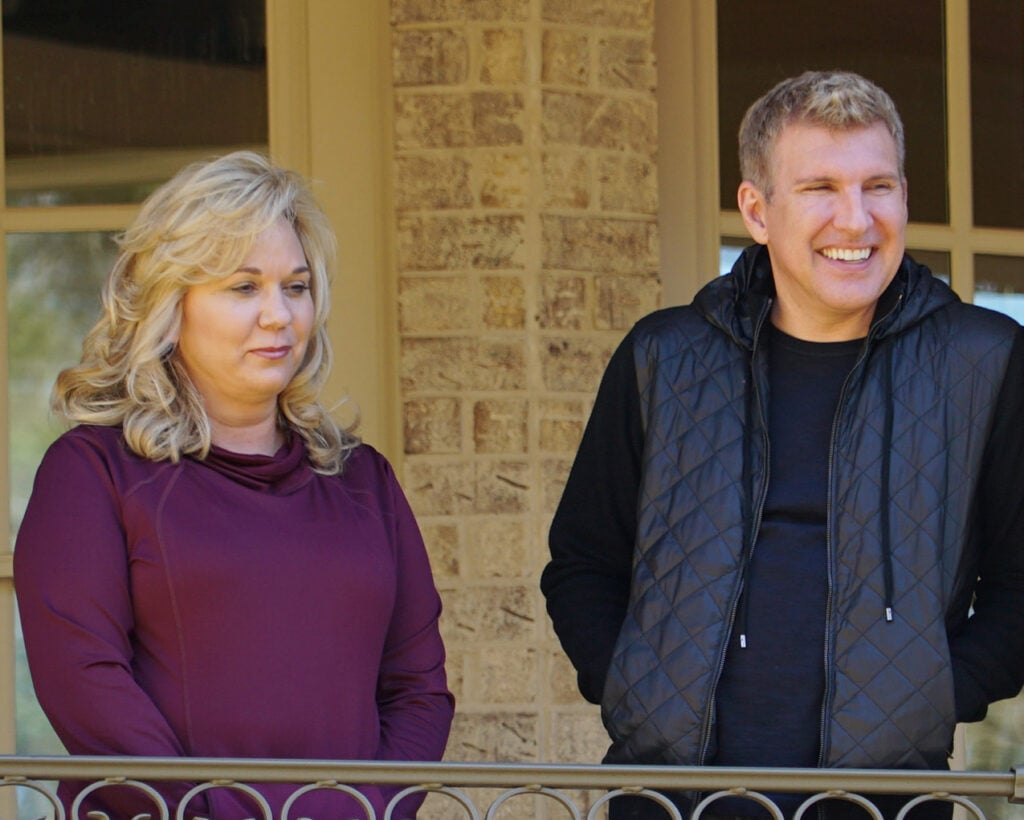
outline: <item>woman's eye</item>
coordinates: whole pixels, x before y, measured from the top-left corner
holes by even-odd
[[[302,295],[310,290],[310,284],[305,282],[292,282],[286,288],[290,294],[298,296]]]
[[[232,291],[241,294],[250,294],[255,292],[257,288],[255,284],[250,282],[243,282],[245,283],[240,283],[232,287]]]

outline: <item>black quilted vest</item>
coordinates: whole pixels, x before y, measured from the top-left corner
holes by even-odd
[[[978,555],[972,502],[986,440],[1017,325],[1005,316],[962,304],[948,287],[907,257],[882,302],[861,354],[844,387],[835,421],[830,460],[828,539],[829,603],[823,654],[826,664],[820,765],[829,767],[942,768],[952,741],[955,713],[947,631],[967,617]],[[766,487],[767,432],[762,407],[767,388],[766,357],[757,345],[773,296],[766,250],[756,245],[746,251],[731,273],[704,287],[692,306],[659,311],[639,323],[634,352],[646,434],[630,605],[605,684],[601,713],[613,741],[606,762],[698,765],[714,754],[715,693],[744,580],[745,552],[751,548]]]

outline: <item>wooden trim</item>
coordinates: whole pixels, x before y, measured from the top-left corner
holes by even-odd
[[[116,205],[94,206],[76,206],[17,208],[7,209],[3,221],[3,228],[6,233],[80,232],[85,231],[113,231],[125,228],[134,218],[138,211],[138,205]]]
[[[946,121],[948,157],[949,218],[954,240],[950,249],[952,286],[965,301],[973,301],[974,285],[973,257],[976,250],[972,242],[973,206],[972,157],[971,150],[969,13],[968,0],[948,0],[945,4],[946,67],[947,87],[947,114]]]
[[[391,263],[392,230],[389,169],[391,157],[390,57],[387,4],[366,0],[338,3],[334,0],[308,0],[309,118],[310,173],[319,199],[338,233],[339,253],[329,328],[335,354],[335,367],[325,395],[328,402],[348,397],[360,412],[360,434],[395,462],[401,453],[397,381],[397,325],[394,275]]]
[[[4,562],[0,575],[0,625],[0,677],[0,752],[14,753],[16,748],[15,697],[14,599],[10,550],[13,545],[6,543],[10,532],[9,428],[7,383],[9,379],[7,333],[0,333],[0,407],[0,527],[5,543],[0,549]],[[0,150],[0,203],[0,315],[6,328],[7,306],[6,233],[9,229],[9,212],[6,208],[5,150]],[[0,796],[0,811],[5,816],[16,816],[16,800],[14,794]],[[0,104],[0,149],[3,136],[3,106]],[[0,43],[0,89],[3,89],[2,74],[2,43]]]
[[[311,103],[310,99],[308,23],[307,2],[283,0],[266,0],[267,39],[268,121],[269,151],[276,161],[307,176],[311,173],[309,128]]]
[[[658,63],[659,203],[659,230],[663,299],[666,304],[687,303],[701,286],[718,273],[719,217],[716,13],[715,4],[696,0],[655,0],[655,48]]]

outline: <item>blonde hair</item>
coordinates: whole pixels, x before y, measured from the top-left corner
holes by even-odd
[[[837,130],[847,130],[882,123],[892,135],[896,145],[899,175],[904,177],[905,144],[903,124],[891,97],[876,84],[855,73],[840,71],[808,71],[780,82],[750,106],[743,119],[739,131],[739,156],[742,178],[750,182],[770,199],[772,192],[771,156],[777,137],[788,124],[800,122]]]
[[[278,424],[304,438],[309,460],[317,471],[328,474],[340,473],[349,452],[359,443],[350,429],[341,429],[318,399],[331,366],[332,353],[325,326],[329,310],[329,269],[337,249],[333,232],[300,174],[277,167],[257,152],[241,151],[186,167],[144,201],[137,219],[118,239],[120,251],[102,291],[102,315],[84,339],[80,363],[59,373],[51,396],[51,409],[67,422],[123,427],[124,438],[131,450],[148,459],[178,461],[184,454],[204,458],[211,448],[211,428],[201,397],[175,353],[173,342],[180,326],[183,296],[190,286],[230,275],[242,264],[258,235],[283,216],[294,229],[310,267],[314,322],[304,361],[278,400]]]

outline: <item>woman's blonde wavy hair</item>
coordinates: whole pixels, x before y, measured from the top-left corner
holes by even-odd
[[[211,428],[203,401],[173,349],[182,318],[182,298],[190,286],[230,275],[242,264],[259,234],[283,216],[294,228],[310,269],[315,319],[304,361],[278,400],[279,425],[304,438],[309,460],[319,473],[340,474],[348,454],[359,442],[350,429],[342,429],[318,400],[333,358],[325,325],[330,307],[329,268],[334,262],[337,240],[301,175],[278,167],[257,152],[241,151],[186,167],[145,201],[136,220],[119,238],[120,252],[102,292],[102,316],[84,339],[80,363],[59,373],[50,399],[53,412],[70,424],[121,425],[128,447],[147,459],[178,461],[184,454],[204,459],[211,447]]]

